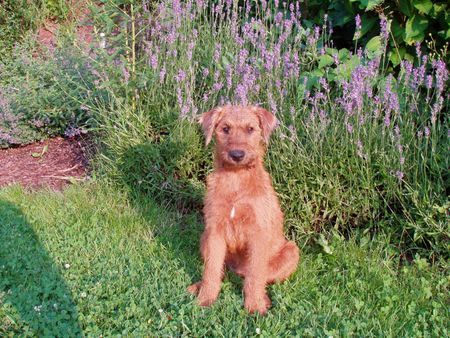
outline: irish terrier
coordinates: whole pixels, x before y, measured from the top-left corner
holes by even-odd
[[[216,300],[220,291],[224,265],[245,279],[244,284],[245,307],[250,312],[266,313],[271,304],[265,288],[268,283],[283,281],[295,271],[299,260],[299,250],[295,243],[285,239],[283,233],[283,215],[269,175],[264,169],[263,158],[270,134],[277,125],[277,119],[267,110],[253,106],[233,106],[229,105],[216,108],[201,115],[200,122],[208,145],[214,134],[216,139],[214,171],[207,179],[207,190],[204,207],[205,229],[201,239],[201,253],[205,264],[202,280],[190,286],[187,291],[198,295],[198,301],[201,306],[208,306]]]

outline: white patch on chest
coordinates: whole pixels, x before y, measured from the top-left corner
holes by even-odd
[[[230,219],[233,219],[235,216],[235,206],[233,206],[230,212]]]

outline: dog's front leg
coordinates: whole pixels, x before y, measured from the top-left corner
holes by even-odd
[[[245,278],[244,285],[245,307],[251,313],[258,312],[261,314],[265,314],[272,303],[266,293],[266,281],[268,270],[268,262],[269,258],[267,252],[267,248],[263,247],[265,242],[262,238],[261,240],[255,239],[251,244],[249,248],[249,256],[248,269]]]
[[[201,243],[201,252],[205,265],[202,280],[187,289],[192,293],[198,293],[198,301],[201,306],[209,306],[217,299],[220,289],[223,273],[226,250],[226,244],[224,238],[214,230],[207,229],[202,236]]]

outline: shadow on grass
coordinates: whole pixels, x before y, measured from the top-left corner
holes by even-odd
[[[170,216],[174,221],[169,224],[160,224],[154,229],[155,239],[163,245],[171,254],[173,259],[179,262],[193,283],[201,278],[202,264],[200,259],[199,244],[200,238],[203,228],[202,210],[204,190],[203,180],[207,170],[207,164],[203,163],[205,154],[201,139],[199,143],[192,134],[194,140],[176,135],[157,142],[146,142],[129,148],[120,162],[121,177],[129,190],[133,207],[150,223],[154,223],[154,217],[145,206],[149,204],[149,200],[155,203],[159,209],[167,211]]]
[[[80,325],[78,321],[78,313],[70,292],[59,269],[55,264],[29,223],[27,219],[19,208],[9,202],[0,200],[0,301],[6,318],[0,318],[0,337],[2,333],[38,336],[48,336],[71,337],[82,335]]]

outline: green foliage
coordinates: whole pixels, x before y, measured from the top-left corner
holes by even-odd
[[[265,336],[419,336],[430,335],[439,337],[447,335],[448,313],[448,263],[443,261],[433,266],[417,255],[413,262],[401,265],[392,253],[387,239],[380,236],[347,241],[337,236],[322,238],[320,245],[303,245],[301,262],[297,272],[286,282],[268,287],[273,305],[266,316],[249,315],[243,307],[241,280],[231,273],[226,273],[218,302],[208,309],[199,307],[194,297],[187,293],[186,287],[201,276],[201,264],[198,248],[202,225],[197,213],[186,215],[167,211],[165,206],[154,202],[149,195],[127,194],[103,181],[96,184],[70,187],[61,194],[46,192],[28,193],[16,186],[0,190],[0,235],[4,240],[0,241],[0,335],[5,336],[164,336],[256,336],[258,331]]]
[[[387,18],[391,27],[393,39],[389,43],[389,60],[393,66],[399,65],[401,59],[413,60],[416,56],[414,49],[414,44],[421,43],[424,52],[442,56],[448,63],[448,40],[450,36],[450,17],[449,6],[446,1],[416,0],[385,1],[377,0],[340,0],[336,1],[308,1],[305,10],[306,22],[312,21],[317,24],[321,23],[325,14],[328,14],[328,18],[334,28],[333,38],[340,48],[344,47],[349,48],[352,44],[351,40],[353,37],[347,32],[356,30],[354,19],[357,14],[361,15],[362,26],[359,38],[367,49],[375,43],[373,39],[379,36],[379,27],[376,23],[383,17]]]
[[[70,11],[70,6],[72,6],[69,1],[65,0],[41,0],[42,2],[41,6],[45,12],[47,17],[58,21],[65,20],[67,19]]]
[[[92,111],[87,107],[87,103],[95,99],[97,94],[93,81],[94,77],[86,63],[86,58],[73,48],[67,47],[56,50],[53,55],[42,55],[38,57],[30,57],[30,53],[37,50],[33,45],[23,44],[14,49],[15,59],[7,58],[4,63],[0,63],[0,98],[2,102],[0,113],[0,130],[5,134],[0,139],[0,147],[11,145],[24,144],[53,135],[71,133],[92,127],[94,123]],[[80,87],[84,88],[80,92]]]
[[[29,30],[36,28],[39,17],[39,6],[34,1],[30,3],[26,0],[5,0],[0,3],[0,61],[2,61],[11,51],[13,47],[23,36]]]
[[[0,61],[5,61],[6,58],[9,58],[14,46],[18,44],[31,33],[31,34],[47,19],[59,20],[59,21],[67,19],[69,12],[69,4],[67,0],[2,0],[0,3]]]

